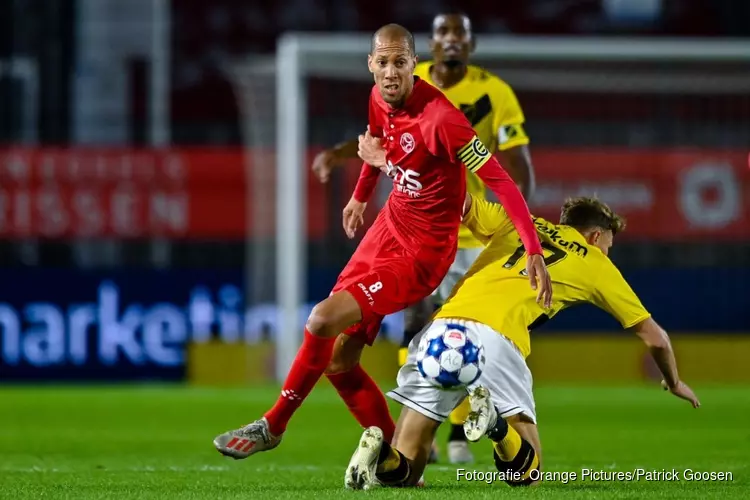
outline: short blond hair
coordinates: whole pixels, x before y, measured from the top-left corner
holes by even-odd
[[[624,218],[613,212],[607,204],[594,197],[577,197],[575,198],[568,198],[562,208],[560,218],[560,224],[574,227],[580,230],[584,230],[596,227],[606,230],[612,231],[613,235],[623,231],[626,226],[626,222]]]

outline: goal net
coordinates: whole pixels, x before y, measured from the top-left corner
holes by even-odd
[[[570,195],[595,194],[629,219],[631,225],[612,252],[620,267],[642,269],[718,267],[729,258],[738,265],[749,266],[747,139],[750,135],[750,42],[734,41],[591,38],[523,38],[481,35],[472,62],[493,72],[513,86],[526,116],[532,158],[537,174],[537,190],[530,204],[534,213],[555,220],[563,200]],[[276,376],[284,378],[301,340],[302,325],[312,303],[324,299],[358,242],[347,240],[341,227],[340,213],[351,193],[359,171],[357,162],[337,171],[327,185],[321,185],[309,174],[313,156],[319,149],[356,136],[366,128],[368,95],[373,81],[365,63],[370,41],[368,35],[287,34],[280,39],[275,58],[251,58],[235,64],[230,70],[242,112],[248,163],[248,211],[255,228],[248,242],[248,300],[268,304],[275,317]],[[399,341],[402,322],[399,314],[386,320],[381,337]],[[386,182],[367,211],[374,212],[390,190]],[[417,36],[420,58],[428,58],[425,33]],[[721,287],[740,287],[740,283],[722,282]],[[266,237],[257,237],[259,226]]]

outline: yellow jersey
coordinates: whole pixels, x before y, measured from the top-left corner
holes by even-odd
[[[524,116],[518,101],[511,87],[498,77],[477,66],[468,65],[466,74],[462,80],[452,87],[441,89],[432,80],[430,72],[433,63],[429,61],[417,64],[414,74],[439,89],[468,118],[478,137],[489,151],[504,150],[529,143],[529,139],[523,128]],[[477,175],[467,170],[467,191],[475,198],[485,198],[485,186]],[[474,248],[483,246],[463,224],[459,229],[458,248]]]
[[[553,303],[548,311],[536,302],[537,292],[531,289],[525,270],[526,254],[512,223],[501,205],[474,198],[470,211],[464,218],[464,223],[486,247],[434,317],[439,318],[457,318],[471,320],[487,325],[513,342],[525,358],[530,354],[530,331],[569,306],[588,302],[601,308],[616,318],[624,328],[629,328],[650,317],[649,313],[611,260],[597,247],[589,244],[580,232],[569,226],[557,225],[540,218],[533,218],[543,247],[553,289]]]

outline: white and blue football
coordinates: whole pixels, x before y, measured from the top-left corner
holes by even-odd
[[[428,330],[420,340],[416,356],[418,369],[423,377],[433,385],[446,389],[455,389],[464,387],[476,381],[482,373],[485,361],[484,350],[477,334],[465,326],[458,324],[449,323],[441,326],[435,325]]]

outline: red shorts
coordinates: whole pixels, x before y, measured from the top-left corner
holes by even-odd
[[[456,247],[445,247],[445,251],[437,251],[432,248],[422,248],[415,254],[407,252],[404,247],[393,235],[387,226],[382,212],[358,246],[350,260],[339,276],[332,292],[345,290],[351,293],[359,304],[362,315],[361,321],[347,329],[344,334],[364,337],[368,345],[372,344],[379,332],[382,320],[385,316],[402,310],[418,302],[432,293],[438,286],[447,272],[455,257]]]

